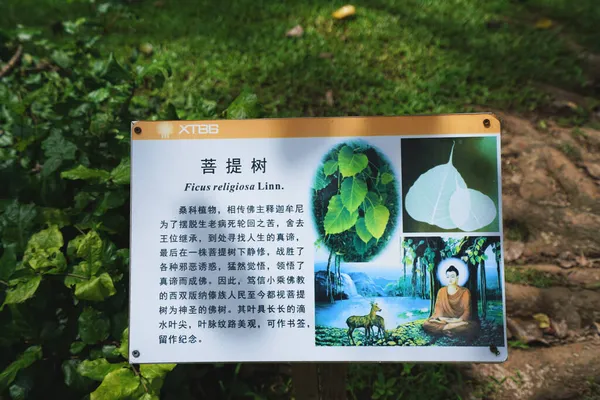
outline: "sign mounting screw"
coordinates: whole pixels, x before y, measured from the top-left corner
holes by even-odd
[[[140,356],[140,352],[137,350],[133,350],[132,352],[132,356],[136,358],[138,358]]]
[[[141,134],[142,132],[141,126],[140,128],[139,126],[134,128],[134,132],[137,134]]]
[[[491,124],[490,120],[488,119],[484,119],[483,124],[485,128],[490,128]]]

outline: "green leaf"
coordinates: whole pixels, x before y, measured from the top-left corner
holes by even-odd
[[[65,276],[64,281],[65,286],[70,288],[81,282],[86,281],[90,278],[90,271],[89,264],[85,261],[68,268],[68,274]]]
[[[368,208],[366,212],[365,217],[366,226],[370,233],[377,239],[381,238],[386,228],[389,219],[390,213],[386,207],[382,205],[377,206]]]
[[[13,362],[0,373],[0,393],[4,392],[15,379],[19,371],[28,367],[33,364],[36,360],[40,360],[42,357],[42,347],[37,345],[36,346],[32,346],[26,349],[23,354],[18,357],[18,359]]]
[[[389,173],[386,172],[381,175],[381,181],[383,184],[387,184],[393,181],[394,179],[393,175]]]
[[[160,400],[160,399],[157,395],[148,393],[146,393],[138,400]]]
[[[60,248],[64,245],[62,233],[60,231],[57,226],[52,226],[35,234],[31,237],[28,243],[28,249],[30,248],[49,249]]]
[[[26,370],[20,372],[17,376],[14,382],[10,385],[9,390],[9,395],[12,400],[26,400],[30,398],[30,394],[33,390],[35,382],[33,377],[30,371]]]
[[[104,65],[104,69],[100,72],[100,76],[109,81],[114,83],[121,82],[127,82],[132,78],[131,73],[124,69],[117,61],[111,52],[107,61]]]
[[[109,335],[110,325],[110,320],[101,312],[87,307],[80,315],[78,321],[78,332],[82,341],[87,344],[94,344],[100,341],[107,339]]]
[[[324,164],[324,168],[323,169],[326,176],[329,176],[333,174],[337,171],[338,167],[338,162],[334,160],[329,160]]]
[[[55,64],[64,69],[67,69],[72,65],[73,61],[70,55],[63,51],[59,50],[55,50],[51,55],[51,57],[50,57]]]
[[[101,202],[95,211],[95,215],[100,216],[104,214],[107,210],[117,208],[124,204],[127,199],[126,196],[128,195],[121,189],[105,192]]]
[[[102,273],[102,274],[87,281],[80,282],[76,284],[75,295],[79,300],[98,301],[102,301],[106,298],[115,295],[117,293],[112,280],[108,273]]]
[[[316,176],[314,184],[314,189],[317,191],[321,190],[328,186],[331,182],[331,178],[326,176],[325,175],[323,170],[319,169]]]
[[[365,198],[367,194],[368,190],[367,185],[362,179],[355,177],[351,177],[344,179],[341,185],[341,196],[342,202],[344,206],[348,211],[353,212],[358,209],[358,208]]]
[[[106,181],[110,177],[110,173],[107,171],[99,169],[94,169],[88,168],[82,165],[78,165],[78,166],[70,170],[64,171],[60,174],[63,179],[78,180],[93,180]]]
[[[110,95],[110,92],[108,88],[101,88],[91,92],[87,94],[87,100],[92,102],[98,104],[102,102],[107,99]]]
[[[381,200],[379,195],[377,193],[373,192],[369,192],[366,196],[364,201],[364,205],[365,209],[369,207],[374,207],[381,204]]]
[[[118,351],[121,356],[127,359],[129,358],[128,341],[129,336],[128,335],[128,327],[123,330],[123,331],[121,339],[121,343],[119,348]]]
[[[230,105],[226,111],[227,119],[242,119],[257,118],[259,113],[258,98],[254,93],[247,91],[243,91]]]
[[[366,252],[367,248],[367,243],[366,243],[358,236],[354,236],[353,241],[354,246],[358,254],[362,255]]]
[[[159,378],[164,378],[168,372],[172,371],[176,366],[178,364],[142,364],[140,367],[140,372],[142,376],[148,379]]]
[[[42,176],[48,176],[59,168],[63,160],[74,160],[76,154],[77,148],[75,144],[65,139],[62,135],[59,130],[53,130],[49,137],[42,142],[42,148],[47,159],[43,166],[42,171]]]
[[[70,359],[63,362],[62,367],[64,378],[65,384],[69,387],[75,390],[80,391],[89,391],[93,387],[94,383],[91,379],[82,376],[78,373],[77,368],[81,364],[81,360]]]
[[[89,269],[89,276],[95,275],[102,266],[102,256],[103,244],[101,239],[97,232],[92,230],[76,242],[77,247],[76,256],[86,261]]]
[[[6,296],[3,304],[0,310],[2,310],[6,304],[16,304],[25,302],[29,298],[33,297],[39,286],[42,279],[41,275],[36,275],[23,282],[18,283],[16,287],[11,289],[6,292]]]
[[[373,236],[369,231],[366,226],[366,223],[364,218],[359,218],[356,223],[356,231],[358,236],[365,244],[369,242],[369,240],[371,240]]]
[[[70,225],[70,220],[67,212],[61,209],[55,208],[42,208],[42,221],[49,227],[55,225],[60,229],[66,226]]]
[[[107,374],[106,376],[98,388],[90,394],[90,400],[123,400],[127,399],[135,393],[141,387],[141,382],[131,369],[125,368],[121,368]]]
[[[65,270],[67,265],[65,257],[61,250],[64,243],[62,234],[58,227],[54,225],[33,235],[29,241],[23,258],[23,262],[29,265],[32,269],[37,270],[52,268],[52,270],[47,272],[59,273]]]
[[[368,159],[366,155],[354,152],[349,146],[344,146],[340,151],[338,155],[338,162],[340,171],[343,177],[350,177],[355,175],[363,170],[367,167],[368,163]]]
[[[358,218],[358,212],[352,213],[343,207],[343,203],[340,195],[335,195],[330,199],[327,212],[324,219],[325,234],[334,234],[343,232],[351,228],[356,222]]]
[[[17,248],[15,249],[17,253],[22,252],[25,248],[31,232],[30,231],[34,226],[37,214],[36,208],[34,204],[21,204],[16,200],[8,206],[0,217],[0,231],[2,235],[2,243],[6,246],[12,244],[16,244]]]
[[[2,257],[0,259],[0,280],[8,281],[11,276],[15,270],[17,262],[16,257],[14,246],[5,247]]]
[[[73,342],[70,347],[70,353],[74,355],[79,354],[86,346],[86,344],[80,341],[75,341],[77,342]]]
[[[100,358],[93,360],[84,360],[77,368],[78,373],[82,376],[98,381],[102,381],[109,373],[119,369],[127,367],[127,363],[122,362],[120,363],[109,363],[105,358]]]
[[[104,345],[101,350],[103,358],[112,359],[118,358],[119,353],[118,352],[118,348],[114,345]]]
[[[120,164],[111,171],[110,177],[115,184],[122,185],[126,185],[130,183],[130,158],[126,158],[121,160]]]

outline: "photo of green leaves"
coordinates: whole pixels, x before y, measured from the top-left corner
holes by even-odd
[[[312,208],[314,220],[319,236],[319,244],[326,246],[329,251],[346,262],[367,262],[382,251],[388,242],[395,228],[399,210],[399,187],[397,178],[389,161],[377,149],[362,141],[353,141],[338,145],[327,153],[317,168],[313,186]]]
[[[497,137],[461,137],[459,138],[427,139],[405,139],[401,140],[403,203],[403,224],[404,232],[495,232],[499,231],[497,144]]]

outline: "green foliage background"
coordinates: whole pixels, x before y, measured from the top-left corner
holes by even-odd
[[[20,29],[0,33],[3,53],[22,45],[27,51],[22,63],[0,84],[0,178],[4,195],[0,203],[0,236],[2,247],[0,262],[0,349],[0,394],[16,399],[45,398],[50,393],[57,398],[88,398],[92,400],[158,399],[167,373],[174,368],[175,364],[133,366],[128,363],[128,293],[129,243],[130,121],[141,119],[179,119],[174,106],[160,97],[165,82],[171,75],[168,64],[152,63],[135,67],[117,62],[113,55],[104,56],[96,51],[97,36],[86,20],[63,21],[60,44],[43,39],[34,30]],[[256,96],[244,90],[227,109],[218,114],[214,103],[198,99],[185,115],[191,118],[244,118],[258,115]]]

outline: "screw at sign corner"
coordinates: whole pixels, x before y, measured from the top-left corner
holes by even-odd
[[[491,125],[491,123],[489,119],[484,119],[483,124],[485,128],[489,128]]]
[[[498,349],[495,345],[491,345],[493,346],[490,346],[490,351],[496,355],[496,356],[500,355],[500,351]]]
[[[140,128],[139,126],[134,128],[134,132],[137,134],[141,134],[142,132],[141,126]]]
[[[140,352],[138,350],[134,350],[133,352],[132,350],[132,356],[136,358],[138,358],[140,356]]]

